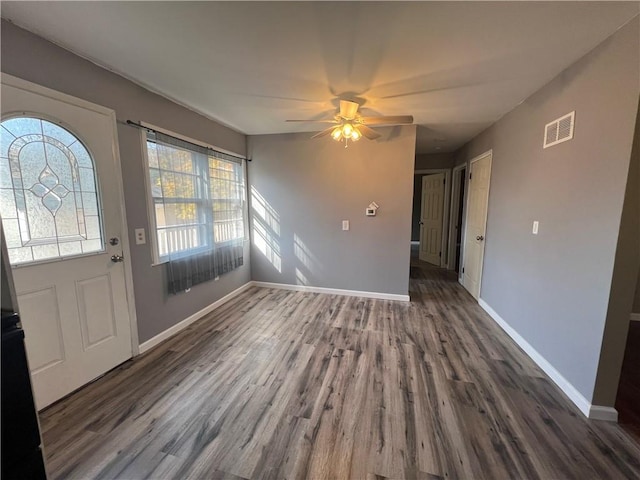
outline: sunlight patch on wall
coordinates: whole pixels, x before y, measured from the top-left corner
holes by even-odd
[[[267,229],[261,222],[259,218],[254,216],[254,244],[258,249],[280,274],[282,270],[281,261],[280,247],[277,239],[272,236]]]
[[[257,190],[254,185],[251,187],[252,197],[252,209],[262,220],[263,224],[270,229],[275,236],[279,237],[280,233],[280,220],[279,215],[275,210]]]
[[[296,277],[296,284],[299,285],[305,285],[305,286],[309,285],[309,282],[305,275],[297,268],[295,269]]]
[[[251,188],[252,198],[251,202],[253,213],[252,217],[253,231],[253,240],[256,247],[278,272],[282,274],[282,266],[280,244],[280,220],[278,214],[258,191],[253,185]]]
[[[299,262],[303,265],[306,270],[311,273],[318,273],[319,267],[319,263],[316,258],[311,252],[310,250],[300,237],[296,234],[294,234],[294,252],[295,256]]]

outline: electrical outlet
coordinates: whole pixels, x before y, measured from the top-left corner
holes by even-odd
[[[141,245],[146,243],[146,238],[145,229],[143,228],[136,228],[135,231],[136,245]]]
[[[537,235],[538,233],[539,226],[539,222],[537,221],[533,221],[532,234]]]
[[[342,223],[342,230],[344,231],[348,231],[350,227],[349,222],[349,220],[343,220]]]

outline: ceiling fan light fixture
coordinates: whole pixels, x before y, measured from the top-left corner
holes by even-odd
[[[355,102],[340,99],[340,106],[339,110],[333,117],[333,119],[319,120],[286,120],[292,122],[329,123],[333,125],[315,134],[310,138],[317,138],[330,135],[334,141],[340,142],[344,141],[346,149],[349,140],[356,141],[363,137],[369,140],[374,140],[382,136],[370,127],[388,125],[405,125],[413,123],[413,117],[409,115],[383,116],[364,117],[358,113],[359,104]]]

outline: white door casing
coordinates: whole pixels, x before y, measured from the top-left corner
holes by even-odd
[[[80,139],[92,156],[96,173],[96,186],[99,199],[102,238],[104,243],[103,251],[14,266],[13,275],[32,378],[37,409],[41,409],[132,357],[132,326],[124,262],[111,261],[112,255],[129,255],[122,209],[122,192],[115,126],[114,111],[8,76],[2,75],[2,120],[18,117],[41,118],[58,124]],[[118,238],[118,245],[109,244],[112,238]]]
[[[492,152],[490,151],[470,161],[470,176],[467,199],[467,210],[465,226],[465,235],[463,257],[463,267],[462,284],[470,292],[474,298],[478,299],[480,295],[481,282],[483,266],[490,181],[492,156]]]
[[[439,266],[441,265],[443,222],[444,205],[445,177],[444,173],[422,176],[422,190],[421,207],[420,230],[420,249],[419,254],[420,260]]]

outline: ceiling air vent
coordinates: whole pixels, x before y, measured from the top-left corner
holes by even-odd
[[[573,138],[575,111],[572,112],[549,123],[545,127],[544,145],[542,146],[545,148],[570,140]]]

